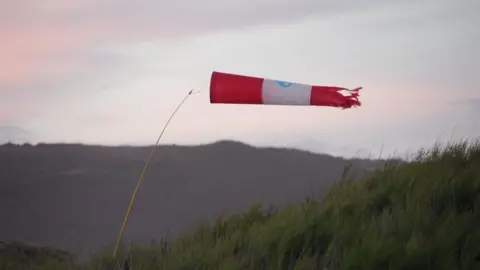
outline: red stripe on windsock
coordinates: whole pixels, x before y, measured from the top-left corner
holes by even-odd
[[[340,107],[344,109],[351,108],[351,107],[362,106],[358,99],[359,91],[362,88],[357,88],[353,90],[349,90],[344,88],[339,87],[319,86],[312,86],[312,90],[311,95],[310,104],[316,106],[321,106]],[[349,93],[348,95],[344,95],[339,91],[348,91]]]
[[[253,77],[217,72],[214,71],[211,76],[210,89],[210,103],[250,104],[262,104],[262,89],[263,79]]]

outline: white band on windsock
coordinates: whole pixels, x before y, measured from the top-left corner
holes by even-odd
[[[310,105],[312,86],[303,84],[286,82],[279,81],[267,79],[264,79],[262,86],[262,98],[263,104],[291,105]]]

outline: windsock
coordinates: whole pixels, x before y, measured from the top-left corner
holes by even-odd
[[[330,86],[319,86],[288,82],[274,80],[219,72],[214,71],[211,76],[210,89],[210,103],[238,104],[254,104],[277,105],[323,106],[336,107],[345,109],[362,105],[358,99],[360,87],[352,90],[340,87]],[[346,91],[346,94],[341,93]]]

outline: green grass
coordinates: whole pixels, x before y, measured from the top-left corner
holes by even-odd
[[[169,243],[162,241],[147,247],[133,245],[120,253],[119,262],[112,261],[110,251],[94,256],[87,264],[74,266],[70,269],[117,269],[128,257],[133,270],[148,269],[176,269],[180,270],[199,269],[235,270],[240,269],[276,270],[287,269],[371,270],[442,269],[480,269],[480,143],[463,141],[420,151],[411,162],[400,165],[389,164],[361,181],[344,179],[334,186],[321,198],[308,198],[301,204],[277,209],[266,209],[260,205],[255,205],[244,213],[220,218],[213,222],[199,224],[196,230]],[[62,266],[51,263],[49,267],[30,269],[67,269],[64,262]]]

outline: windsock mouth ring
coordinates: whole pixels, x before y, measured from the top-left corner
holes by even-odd
[[[214,86],[215,82],[215,78],[217,73],[216,71],[213,71],[211,75],[209,90],[210,94],[209,95],[210,103],[215,103],[214,96],[214,92],[215,88]]]

